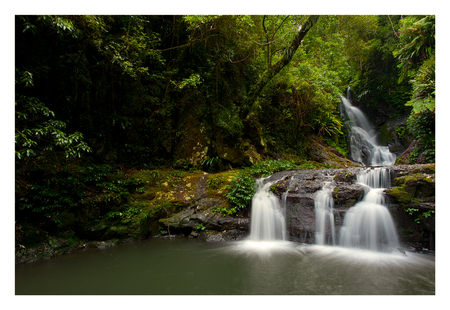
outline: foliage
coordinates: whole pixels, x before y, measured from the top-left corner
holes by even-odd
[[[54,120],[55,113],[37,98],[16,94],[16,123],[15,139],[16,147],[15,153],[18,160],[26,160],[39,155],[43,156],[59,148],[64,151],[66,158],[71,157],[80,157],[83,152],[91,152],[91,149],[83,139],[83,134],[77,131],[71,134],[64,132],[66,128],[66,123],[60,120]],[[20,89],[21,84],[25,84],[25,88],[34,86],[33,78],[33,74],[27,71],[19,73],[17,70],[16,83]]]
[[[202,165],[205,170],[209,172],[212,172],[220,170],[220,167],[222,163],[222,161],[218,156],[214,156],[214,157],[204,159],[202,162]]]
[[[435,15],[430,15],[426,16],[407,16],[401,20],[401,27],[399,31],[399,47],[393,51],[394,56],[398,58],[401,71],[400,80],[408,76],[412,76],[417,67],[427,59],[434,57],[435,43]]]
[[[394,130],[397,134],[399,138],[399,139],[403,139],[405,137],[406,131],[406,127],[402,126],[398,127],[395,127]]]
[[[252,199],[256,191],[256,184],[255,177],[265,177],[277,172],[299,168],[299,166],[287,160],[280,161],[276,160],[268,160],[253,165],[245,169],[235,176],[232,182],[229,186],[229,190],[227,197],[230,202],[236,210],[244,209],[249,206]]]
[[[288,160],[267,160],[253,165],[247,169],[250,174],[255,177],[265,177],[273,174],[277,172],[289,170],[298,169],[298,165],[297,165],[292,162]]]
[[[45,177],[38,181],[34,180],[30,183],[21,182],[16,184],[16,205],[19,211],[18,217],[27,216],[36,217],[44,221],[66,225],[62,222],[63,214],[70,212],[76,215],[79,220],[92,221],[97,217],[108,212],[115,206],[126,202],[132,193],[142,191],[142,182],[132,178],[127,178],[123,174],[114,172],[110,166],[89,164],[81,166],[69,161],[57,166],[48,161],[44,166],[30,168],[30,174],[38,173],[42,170],[46,171]]]
[[[198,230],[202,230],[202,231],[206,229],[206,228],[203,223],[201,223],[197,225],[196,228]]]
[[[223,185],[225,181],[219,174],[219,176],[208,178],[207,185],[212,189],[218,189],[222,183]]]
[[[226,196],[230,202],[236,210],[240,210],[245,208],[249,206],[252,199],[256,191],[255,188],[255,184],[256,184],[255,180],[248,171],[243,171],[234,178],[229,186],[230,189]]]
[[[412,88],[410,100],[406,104],[406,106],[411,106],[412,110],[407,122],[407,126],[409,131],[419,144],[410,155],[410,159],[412,163],[416,162],[422,153],[426,162],[434,162],[435,158],[435,16],[430,15],[428,16],[409,16],[401,20],[401,24],[398,47],[392,53],[398,58],[399,62],[398,66],[401,70],[400,80],[408,77]]]
[[[419,147],[416,147],[412,154],[410,154],[410,158],[412,158],[412,163],[416,163],[414,159],[419,155],[423,153],[426,157],[427,162],[435,162],[435,115],[434,111],[425,110],[419,113],[413,114],[408,118],[407,124],[408,128],[411,133],[418,141]]]
[[[412,114],[416,114],[421,112],[425,110],[434,111],[435,107],[435,59],[434,54],[432,57],[424,61],[417,71],[414,77],[410,82],[412,85],[412,95],[411,99],[405,104],[408,106],[412,106]]]
[[[194,166],[191,163],[184,159],[179,159],[175,161],[174,165],[173,165],[175,169],[180,169],[185,171],[189,171]]]
[[[417,217],[413,220],[419,225],[421,220],[420,217],[426,218],[430,217],[432,213],[435,213],[435,211],[431,210],[427,210],[416,216]],[[417,209],[415,208],[409,208],[405,210],[406,213],[407,211],[409,215],[413,215],[420,210]]]

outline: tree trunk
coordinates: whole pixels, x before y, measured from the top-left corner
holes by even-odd
[[[244,120],[253,108],[253,106],[257,98],[260,94],[263,89],[273,77],[277,75],[291,60],[296,51],[300,45],[303,39],[307,33],[314,25],[320,17],[316,15],[312,15],[302,26],[293,40],[290,45],[290,46],[285,49],[283,57],[274,65],[267,68],[262,76],[256,84],[252,87],[243,104],[240,108],[240,112],[239,114],[241,119]]]

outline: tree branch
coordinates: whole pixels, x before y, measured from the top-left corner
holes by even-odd
[[[320,17],[316,15],[311,15],[308,19],[304,24],[298,31],[296,35],[289,46],[285,49],[283,57],[279,61],[269,68],[265,70],[263,74],[256,84],[252,87],[240,109],[239,115],[242,120],[246,118],[249,113],[253,108],[256,101],[264,87],[269,83],[271,79],[279,73],[291,60],[301,43],[301,42],[310,29],[315,25],[319,18]]]

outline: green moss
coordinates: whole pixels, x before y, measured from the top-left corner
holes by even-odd
[[[405,138],[406,131],[406,127],[405,126],[401,126],[399,127],[395,127],[394,129],[397,134],[400,140],[401,139]]]
[[[415,187],[411,187],[399,186],[387,190],[387,194],[394,197],[397,201],[403,203],[407,203],[411,201],[414,197],[415,191]]]
[[[424,173],[431,174],[435,174],[435,165],[434,163],[432,164],[428,164],[422,167],[423,174]]]
[[[341,190],[337,187],[335,187],[333,191],[333,194],[334,198],[338,199],[336,198],[338,198],[338,194],[340,191]]]

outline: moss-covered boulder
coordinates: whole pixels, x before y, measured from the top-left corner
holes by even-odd
[[[385,190],[388,198],[390,210],[396,223],[399,234],[402,241],[415,247],[421,249],[434,249],[435,219],[435,164],[428,164],[424,165],[413,165],[395,166],[391,168],[393,172],[394,179],[391,186]]]
[[[406,175],[400,176],[394,179],[394,184],[395,186],[386,190],[386,195],[394,202],[398,202],[404,204],[419,204],[421,201],[428,200],[427,198],[435,196],[435,178],[434,174],[430,174],[421,172],[417,173],[413,173],[416,171],[411,171],[411,173]]]

